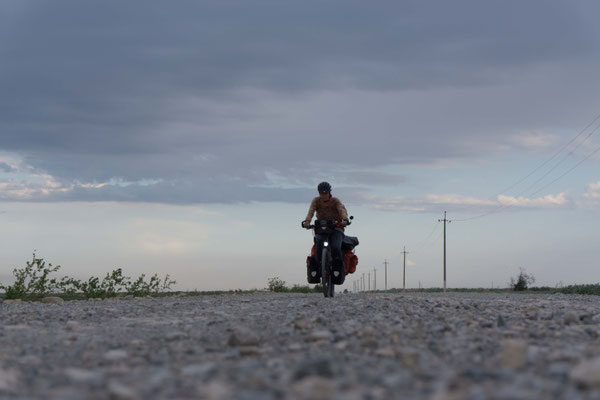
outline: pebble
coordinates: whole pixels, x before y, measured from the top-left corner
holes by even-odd
[[[99,372],[78,368],[70,367],[65,369],[64,373],[67,378],[74,383],[78,383],[94,385],[100,385],[103,379],[102,374]]]
[[[0,394],[2,391],[10,393],[17,392],[19,388],[20,381],[20,377],[18,372],[13,369],[9,369],[0,367]]]
[[[64,301],[65,300],[60,297],[54,296],[48,296],[50,297],[45,297],[41,299],[41,302],[44,303],[54,304],[59,303],[63,303]]]
[[[119,361],[127,358],[129,356],[128,355],[127,351],[120,349],[114,349],[106,352],[103,356],[104,359],[110,361]]]
[[[240,355],[245,356],[252,356],[260,354],[260,348],[256,346],[240,346],[239,349]]]
[[[524,366],[527,362],[527,351],[528,347],[527,343],[521,340],[508,340],[503,343],[501,352],[500,357],[501,361],[504,366],[509,368],[518,369]]]
[[[304,330],[308,330],[312,328],[313,324],[311,320],[307,318],[299,318],[301,319],[297,319],[294,321],[294,325],[295,329]]]
[[[583,361],[578,364],[571,372],[570,376],[573,381],[582,386],[587,387],[596,388],[600,388],[600,356],[592,359]]]
[[[569,312],[564,315],[563,320],[564,324],[568,325],[573,324],[578,324],[579,322],[579,318],[577,314],[573,312]]]
[[[497,324],[496,322],[497,327],[504,327],[506,326],[506,322],[502,314],[499,314],[497,318]]]
[[[306,340],[309,341],[315,342],[316,341],[328,341],[332,339],[333,335],[331,331],[327,330],[315,330],[311,332],[306,336]]]
[[[111,399],[118,400],[132,400],[137,399],[140,397],[136,391],[132,388],[119,382],[113,381],[109,383],[107,388]]]
[[[240,326],[232,328],[232,332],[227,343],[231,346],[254,346],[260,344],[260,338],[255,332],[250,329],[246,327]]]
[[[77,329],[81,326],[80,325],[77,321],[72,320],[68,320],[65,325],[65,329],[68,331],[72,331]]]
[[[335,387],[333,383],[330,379],[320,378],[322,377],[309,376],[297,382],[291,387],[291,391],[294,398],[300,400],[331,400],[335,391]]]

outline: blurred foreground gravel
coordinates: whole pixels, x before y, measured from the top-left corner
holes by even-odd
[[[32,303],[0,304],[0,398],[13,399],[390,399],[600,399],[600,297],[591,296],[453,293],[443,294],[345,294],[329,300],[317,294],[267,294],[66,302],[54,304]]]

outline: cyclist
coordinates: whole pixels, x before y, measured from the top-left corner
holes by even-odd
[[[334,232],[329,235],[329,246],[331,250],[333,267],[333,275],[337,284],[342,284],[345,278],[345,274],[341,247],[344,234],[344,227],[349,224],[348,215],[346,209],[342,202],[337,198],[331,195],[331,185],[327,182],[321,182],[317,188],[320,196],[314,198],[310,205],[308,213],[304,221],[303,225],[307,230],[316,211],[316,219],[332,219],[340,222],[340,226]],[[315,234],[316,252],[316,258],[320,264],[323,246],[323,242],[327,239],[323,235]]]

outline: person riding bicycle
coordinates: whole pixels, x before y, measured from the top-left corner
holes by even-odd
[[[311,203],[306,217],[303,224],[306,229],[310,229],[310,223],[316,211],[316,219],[332,219],[341,223],[334,232],[329,235],[329,246],[331,250],[332,260],[334,275],[343,282],[345,275],[341,246],[344,235],[344,227],[349,224],[348,215],[345,207],[339,199],[331,195],[331,185],[327,182],[321,182],[317,188],[320,196],[314,198]],[[323,246],[323,242],[327,239],[323,235],[315,234],[316,252],[316,256],[319,263],[320,263]]]

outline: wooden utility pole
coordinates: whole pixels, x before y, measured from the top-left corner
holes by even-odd
[[[386,258],[383,264],[385,265],[385,289],[387,292],[387,267],[388,263]]]
[[[405,247],[404,245],[404,251],[401,253],[404,255],[403,260],[404,258],[403,265],[403,292],[405,289],[405,277],[406,259],[406,254],[410,253],[408,252],[406,252]]]
[[[446,222],[450,223],[451,221],[446,219],[446,210],[444,213],[444,219],[437,220],[440,222],[444,222],[443,234],[444,238],[443,243],[443,283],[444,287],[443,288],[444,292],[446,292]]]
[[[367,273],[368,277],[368,291],[372,290],[371,289],[370,282],[370,272]]]
[[[378,290],[376,288],[376,270],[374,267],[374,291]]]
[[[365,274],[364,272],[362,275],[362,283],[363,291],[367,290],[366,289]]]

